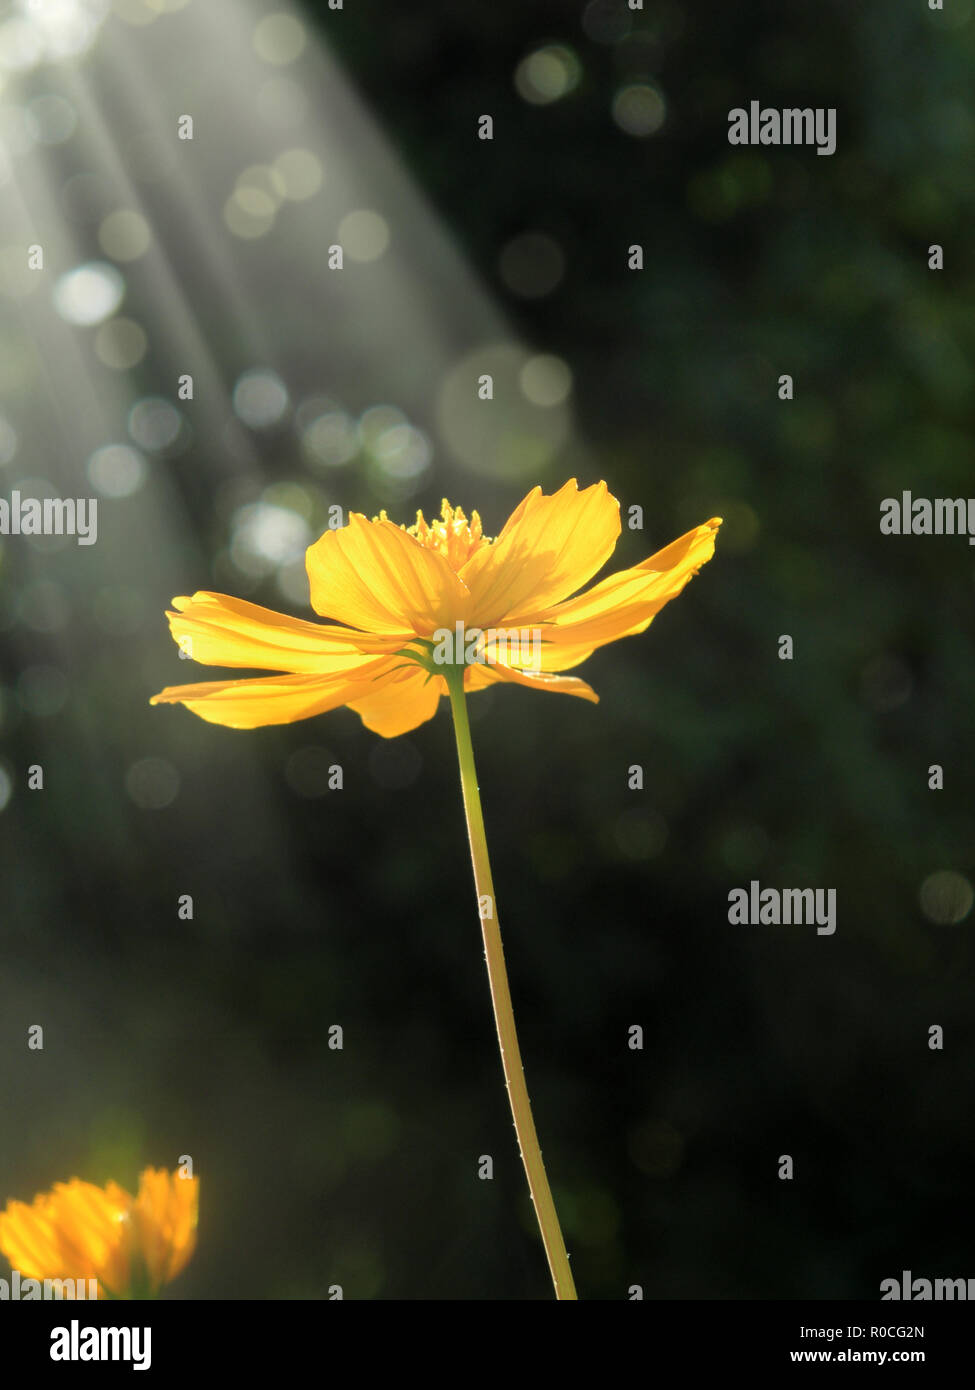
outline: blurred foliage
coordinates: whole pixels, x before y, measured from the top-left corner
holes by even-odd
[[[637,1282],[648,1298],[877,1298],[879,1281],[906,1268],[944,1278],[971,1275],[972,925],[932,923],[918,903],[921,882],[941,869],[975,878],[973,552],[962,539],[880,536],[881,498],[974,494],[971,437],[974,318],[973,4],[804,3],[592,5],[537,3],[357,0],[340,13],[306,6],[399,155],[523,339],[572,366],[577,440],[539,481],[550,491],[572,470],[644,509],[645,531],[624,532],[612,567],[632,563],[714,513],[726,516],[715,559],[645,635],[599,652],[581,671],[602,696],[599,708],[514,689],[477,695],[471,716],[529,1091],[582,1297],[619,1299]],[[200,1249],[173,1297],[323,1297],[334,1282],[351,1298],[545,1298],[551,1295],[514,1140],[494,1038],[447,711],[403,741],[382,745],[350,712],[245,736],[145,704],[160,682],[179,680],[161,621],[129,640],[66,638],[76,694],[64,718],[8,717],[3,758],[15,772],[41,758],[50,770],[43,797],[17,791],[4,816],[0,994],[5,1132],[0,1196],[26,1197],[69,1175],[132,1183],[140,1166],[193,1154],[201,1180]],[[766,106],[836,106],[838,152],[729,147],[726,112],[756,97]],[[835,887],[838,930],[728,926],[727,892],[755,878],[765,885]],[[504,245],[523,232],[544,232],[561,246],[567,270],[551,293],[528,300],[509,293],[497,267]],[[526,103],[513,82],[521,59],[550,42],[577,56],[579,85],[549,106]],[[136,810],[122,790],[133,744],[180,767],[180,796],[162,811]],[[613,121],[613,97],[629,82],[652,82],[667,103],[660,131],[638,139]],[[309,799],[294,792],[284,768],[309,746],[345,767],[345,790]],[[480,505],[476,485],[438,458],[435,483],[415,503]],[[202,549],[190,541],[152,591],[159,616],[172,593],[192,591]],[[495,532],[525,488],[492,487],[484,525]],[[29,649],[10,632],[7,705]],[[46,1049],[24,1061],[25,1026],[44,1022]],[[194,894],[194,921],[175,920],[178,894]],[[493,144],[474,138],[483,112],[495,117]],[[495,1181],[475,1179],[481,1153],[495,1156]],[[945,271],[926,268],[932,242],[945,245]],[[780,373],[795,376],[795,401],[777,399]],[[643,273],[625,267],[631,243],[644,245]],[[777,1180],[780,1154],[794,1156],[795,1181]],[[945,765],[944,791],[927,789],[931,763]],[[945,1051],[927,1049],[930,1025],[945,1027]],[[795,638],[795,660],[777,659],[781,633]],[[645,790],[628,790],[630,765],[645,767]],[[645,1029],[644,1051],[625,1046],[632,1023]],[[344,1027],[344,1051],[327,1047],[332,1023]],[[272,588],[247,596],[281,608]]]

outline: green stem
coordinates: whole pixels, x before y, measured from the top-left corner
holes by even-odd
[[[516,1134],[557,1298],[567,1300],[577,1299],[566,1250],[537,1137],[524,1076],[504,958],[463,685],[464,668],[460,666],[443,667],[451,704],[476,890],[478,900],[492,1002],[503,1067]]]

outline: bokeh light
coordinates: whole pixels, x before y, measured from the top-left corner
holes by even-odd
[[[96,493],[103,497],[118,498],[131,496],[143,486],[148,475],[148,463],[144,455],[129,445],[121,444],[110,444],[100,448],[93,453],[87,462],[87,476]]]
[[[223,218],[227,227],[234,236],[246,240],[256,240],[267,234],[273,226],[278,205],[276,197],[266,190],[246,184],[236,187],[225,203],[223,210]]]
[[[560,405],[566,401],[570,393],[572,384],[572,374],[564,360],[550,353],[532,357],[526,361],[519,374],[519,384],[526,399],[533,404],[545,408]]]
[[[293,201],[303,201],[312,197],[323,187],[324,173],[321,161],[312,151],[302,148],[293,148],[284,151],[275,158],[272,167],[283,197]]]
[[[612,108],[613,117],[619,127],[630,135],[643,138],[655,134],[662,126],[666,117],[666,102],[662,93],[655,85],[648,83],[634,83],[621,88],[614,97]]]
[[[262,500],[242,507],[235,513],[232,523],[231,557],[234,564],[244,574],[259,577],[270,573],[279,566],[295,563],[304,556],[304,552],[314,538],[307,519],[292,507],[277,505]]]
[[[565,96],[578,84],[581,73],[581,65],[575,53],[565,45],[546,45],[523,58],[515,71],[515,85],[519,95],[532,104],[543,105],[556,101]]]
[[[389,246],[390,234],[388,224],[382,216],[372,210],[360,209],[349,213],[341,220],[338,230],[338,240],[351,260],[365,263],[378,260]]]
[[[596,42],[607,44],[616,43],[627,37],[631,31],[633,23],[633,12],[618,0],[590,0],[583,11],[582,26],[587,37]]]
[[[532,355],[517,346],[502,344],[481,349],[461,359],[450,371],[442,384],[437,403],[437,420],[442,437],[461,466],[481,476],[528,482],[540,476],[569,436],[570,419],[566,405],[538,406],[527,398],[521,386],[521,373]],[[505,410],[495,409],[495,401],[477,399],[478,381],[486,375],[492,379],[495,398],[505,401]]]
[[[360,446],[357,422],[334,402],[324,398],[314,398],[303,403],[297,414],[296,422],[299,428],[302,453],[311,468],[315,470],[345,467],[359,455]]]
[[[51,62],[79,57],[91,48],[110,9],[110,0],[26,0],[24,20],[9,20],[0,30],[0,56],[5,48],[1,30],[24,24],[30,35],[19,34],[12,44],[19,54],[17,69],[21,71],[41,61]]]
[[[101,322],[115,312],[125,295],[125,282],[119,271],[112,265],[102,262],[89,262],[61,275],[55,283],[53,293],[55,308],[65,321],[80,326],[90,326]]]
[[[938,925],[955,925],[967,918],[975,901],[975,891],[970,880],[965,876],[955,871],[943,870],[931,874],[923,881],[919,893],[919,899],[922,911],[929,920]]]
[[[235,412],[241,421],[252,429],[266,429],[278,423],[284,415],[289,405],[288,390],[278,374],[268,369],[256,368],[247,371],[238,378],[233,391],[233,404]]]
[[[277,66],[287,65],[295,61],[306,48],[307,36],[303,24],[293,15],[281,11],[267,15],[261,19],[255,29],[253,39],[254,50],[264,62]]]
[[[540,298],[552,292],[561,281],[565,271],[565,254],[553,237],[541,232],[534,231],[521,234],[511,240],[503,247],[499,260],[499,272],[504,285],[514,293],[525,299]]]
[[[180,776],[173,764],[166,759],[155,756],[148,756],[135,761],[125,772],[125,789],[131,802],[140,809],[157,811],[165,809],[175,801],[180,789]]]
[[[145,356],[148,345],[147,335],[141,325],[133,320],[123,317],[119,317],[102,324],[94,336],[94,351],[104,365],[116,370],[127,370],[137,365]]]
[[[128,430],[135,443],[149,452],[157,452],[167,450],[177,442],[183,429],[183,421],[179,411],[169,402],[160,397],[149,397],[139,400],[130,410],[128,418]]]
[[[125,262],[137,259],[146,253],[151,241],[151,233],[149,225],[140,213],[131,209],[117,209],[105,217],[100,226],[98,236],[102,251],[113,260]]]

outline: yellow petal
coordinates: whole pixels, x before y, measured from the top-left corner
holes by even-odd
[[[286,675],[239,680],[207,682],[167,688],[152,698],[150,703],[181,703],[207,721],[239,729],[250,729],[267,725],[293,722],[337,708],[356,699],[363,699],[377,688],[375,682],[390,679],[390,669],[397,659],[367,657],[352,674],[342,673],[334,676]]]
[[[541,631],[546,639],[542,641],[539,668],[542,672],[560,672],[581,664],[592,654],[593,648],[584,644],[572,644],[557,638],[553,641],[551,630],[543,627]]]
[[[198,1208],[198,1180],[160,1169],[149,1168],[142,1172],[138,1194],[132,1207],[132,1222],[134,1238],[149,1278],[150,1287],[154,1290],[173,1279],[185,1266],[195,1249]]]
[[[585,681],[575,677],[568,677],[542,672],[522,672],[499,662],[492,665],[484,664],[471,665],[465,672],[465,690],[472,691],[500,682],[518,684],[534,690],[574,695],[593,703],[599,703],[599,696]]]
[[[386,738],[393,738],[410,731],[433,717],[437,710],[441,696],[447,693],[446,683],[441,676],[429,677],[426,671],[417,666],[399,673],[397,678],[363,699],[349,700],[349,707],[358,713],[366,727]]]
[[[128,1222],[132,1198],[114,1182],[103,1188],[78,1180],[55,1184],[46,1207],[47,1218],[56,1226],[65,1273],[69,1274],[75,1269],[80,1271],[79,1277],[99,1279],[100,1292],[123,1293],[129,1283]]]
[[[460,576],[471,592],[471,626],[489,627],[518,622],[524,625],[535,615],[573,593],[590,580],[612,554],[620,533],[619,502],[610,495],[604,482],[579,490],[574,478],[549,497],[538,486],[520,503],[493,544],[478,551],[460,570]]]
[[[66,1277],[62,1272],[55,1275],[54,1271],[60,1271],[61,1252],[56,1230],[37,1205],[31,1206],[21,1202],[11,1201],[0,1216],[0,1249],[13,1269],[18,1269],[24,1276],[33,1278]]]
[[[129,1274],[125,1242],[125,1225],[131,1197],[114,1183],[103,1189],[75,1179],[68,1183],[56,1184],[52,1191],[38,1196],[31,1206],[12,1201],[0,1218],[0,1248],[22,1276],[40,1279],[98,1279],[99,1294],[124,1289]]]
[[[661,608],[680,593],[687,583],[713,555],[716,533],[721,524],[721,518],[713,519],[687,533],[637,566],[610,576],[585,593],[552,608],[544,617],[542,636],[556,644],[578,648],[591,648],[644,631]]]
[[[427,547],[388,520],[371,522],[358,513],[351,513],[348,526],[327,532],[305,552],[314,611],[352,627],[375,633],[400,633],[404,631],[425,635],[467,619],[469,594],[442,554]]]
[[[476,664],[501,664],[520,670],[556,672],[571,668],[587,659],[592,654],[592,647],[570,644],[561,640],[555,628],[550,625],[534,624],[526,628],[495,628],[486,630],[482,647],[483,660]]]
[[[175,597],[172,602],[176,611],[167,613],[173,638],[187,655],[203,665],[241,667],[313,674],[336,673],[347,659],[362,653],[357,639],[366,635],[292,617],[225,595],[201,591],[190,597]],[[380,649],[395,649],[409,639],[409,633],[383,640]]]

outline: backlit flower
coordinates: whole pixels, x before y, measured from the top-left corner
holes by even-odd
[[[621,532],[619,504],[602,482],[580,490],[573,478],[552,496],[533,488],[493,540],[483,535],[480,517],[444,503],[440,520],[428,524],[420,512],[410,528],[352,512],[347,526],[326,532],[305,553],[312,607],[332,623],[317,623],[286,616],[238,599],[208,592],[175,598],[168,616],[173,637],[186,654],[202,664],[266,670],[285,674],[166,687],[150,703],[181,703],[208,721],[241,729],[291,722],[347,705],[358,713],[367,727],[386,738],[406,733],[432,717],[448,687],[436,668],[438,633],[485,634],[475,656],[467,655],[464,683],[467,692],[504,682],[598,700],[585,680],[561,674],[583,662],[598,646],[641,632],[712,555],[719,517],[700,525],[638,565],[605,578],[583,594],[579,592],[610,558]]]
[[[12,1200],[0,1215],[0,1250],[22,1276],[35,1279],[98,1279],[99,1298],[153,1297],[185,1267],[195,1248],[198,1205],[198,1179],[149,1167],[141,1174],[138,1194],[134,1197],[112,1181],[103,1188],[77,1179],[54,1185],[52,1191],[38,1195],[30,1205]]]

